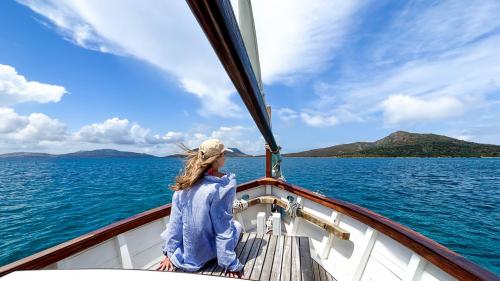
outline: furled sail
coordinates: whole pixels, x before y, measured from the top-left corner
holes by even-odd
[[[266,161],[266,176],[270,176],[283,179],[281,172],[281,164],[280,148],[277,143],[271,128],[271,119],[262,94],[262,84],[258,59],[257,42],[250,0],[240,1],[238,5],[242,7],[240,11],[243,27],[243,31],[239,27],[229,0],[212,1],[208,0],[186,0],[196,18],[229,76],[267,144]],[[252,64],[252,56],[254,61]]]

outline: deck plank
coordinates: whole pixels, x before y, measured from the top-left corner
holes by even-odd
[[[276,246],[278,238],[279,237],[275,235],[271,235],[270,238],[269,243],[268,241],[267,251],[263,260],[262,266],[259,271],[255,270],[257,267],[257,262],[254,268],[254,270],[251,275],[250,279],[254,280],[258,280],[269,281],[271,276],[272,268],[275,256]],[[260,274],[259,278],[256,274]],[[259,272],[260,270],[260,273],[256,273]]]
[[[304,281],[310,281],[314,280],[314,274],[312,268],[313,267],[312,263],[312,259],[310,253],[310,249],[309,238],[307,237],[300,237],[299,240],[300,263],[301,275],[301,280]]]
[[[203,274],[203,272],[212,264],[210,263],[214,261],[212,260],[210,260],[206,262],[196,273],[197,274]]]
[[[310,256],[310,241],[308,237],[294,236],[276,236],[268,234],[257,236],[256,233],[245,233],[240,236],[235,252],[241,262],[244,266],[243,279],[270,281],[296,281],[335,281],[335,278]],[[217,259],[211,259],[196,273],[201,274],[221,276],[224,270],[218,266]]]
[[[239,257],[244,247],[246,242],[247,242],[249,235],[249,233],[243,233],[239,241],[235,250],[236,255]]]
[[[245,264],[247,260],[254,242],[256,241],[256,233],[250,233],[250,234],[244,248],[243,249],[241,254],[239,257],[240,262],[243,264]]]
[[[334,279],[333,277],[330,273],[326,271],[327,279],[329,281],[336,281],[335,277]]]
[[[245,242],[244,245],[239,248],[238,247],[239,245],[237,246],[236,251],[237,254],[240,262],[244,265],[246,264],[247,259],[252,247],[256,237],[256,233],[249,233]],[[216,265],[212,270],[212,275],[218,275],[218,276],[222,275],[223,271],[223,269],[216,264]],[[242,251],[238,254],[238,253],[239,251]]]
[[[314,280],[317,281],[321,281],[321,279],[319,269],[319,264],[314,260],[313,259],[313,264]]]
[[[250,233],[245,233],[242,235],[240,235],[241,239],[240,238],[241,244],[240,242],[238,243],[236,248],[235,251],[236,256],[240,259],[240,257],[244,250],[252,236]],[[212,273],[212,275],[220,276],[223,275],[223,268],[221,267],[217,264],[213,270]],[[241,260],[239,261],[243,264],[244,264]]]
[[[321,281],[327,281],[327,276],[326,276],[327,274],[325,270],[322,266],[318,264],[318,266],[320,274]]]
[[[213,259],[216,261],[208,261],[209,265],[204,268],[203,273],[203,274],[208,275],[221,275],[223,270],[218,264],[218,263],[217,259]],[[250,234],[248,233],[241,233],[240,236],[237,246],[235,250],[236,255],[239,256],[239,255],[244,247],[248,239]]]
[[[216,258],[207,262],[207,266],[205,267],[203,272],[201,273],[205,275],[210,275],[215,268],[216,268],[217,264],[217,260]]]
[[[291,236],[292,240],[291,245],[291,280],[295,280],[300,281],[301,279],[301,269],[300,258],[299,241],[299,237],[295,236]]]
[[[264,260],[265,259],[271,237],[271,235],[266,233],[263,237],[259,248],[257,254],[251,274],[249,276],[250,279],[255,280],[259,280],[263,268]]]
[[[282,267],[281,272],[281,276],[280,280],[283,281],[290,281],[291,279],[291,252],[292,248],[291,244],[293,237],[289,236],[285,236],[285,243],[283,255]]]
[[[223,268],[217,263],[214,269],[212,270],[211,275],[221,276],[223,272]]]
[[[247,280],[250,276],[253,270],[255,262],[257,258],[258,253],[260,249],[260,246],[264,240],[264,235],[258,235],[256,237],[247,259],[244,265],[243,278]]]
[[[279,280],[281,275],[281,269],[282,265],[283,255],[285,236],[280,235],[279,237],[278,235],[277,241],[274,260],[273,261],[271,276],[270,280]]]

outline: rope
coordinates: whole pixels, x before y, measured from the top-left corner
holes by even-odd
[[[267,143],[265,146],[267,150],[271,151],[271,171],[272,177],[276,178],[280,180],[285,181],[286,180],[282,173],[281,169],[281,165],[282,159],[280,152],[281,150],[281,146],[278,146],[276,150],[273,151]]]
[[[281,147],[282,146],[278,146],[276,150],[273,151],[268,144],[265,144],[265,148],[267,148],[272,154],[276,154],[280,153]]]
[[[264,233],[269,233],[269,230],[270,232],[273,228],[272,220],[272,216],[273,215],[269,216],[266,222],[266,232]]]
[[[285,210],[288,215],[293,218],[295,218],[297,215],[297,210],[302,207],[300,205],[298,202],[289,202]]]
[[[233,202],[233,212],[240,212],[247,209],[248,207],[248,202],[246,200],[242,199],[238,200],[236,198]]]

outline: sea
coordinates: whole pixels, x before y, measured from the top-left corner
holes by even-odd
[[[284,176],[288,182],[331,197],[347,201],[375,211],[436,241],[500,276],[500,159],[452,158],[284,158],[282,165]],[[182,160],[177,158],[21,158],[17,159],[0,159],[0,266],[4,265],[133,215],[170,202],[172,194],[169,186],[182,167]],[[239,184],[264,176],[264,158],[227,158],[225,171],[236,173]]]

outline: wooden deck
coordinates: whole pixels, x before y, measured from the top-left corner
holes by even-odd
[[[309,239],[307,237],[293,236],[275,236],[268,234],[257,236],[256,233],[244,233],[241,237],[236,249],[236,253],[240,261],[244,266],[244,279],[258,280],[303,281],[334,281],[335,279],[310,257]],[[216,258],[208,262],[204,267],[200,269],[199,274],[214,275],[218,276],[222,275],[222,269],[218,266]]]

